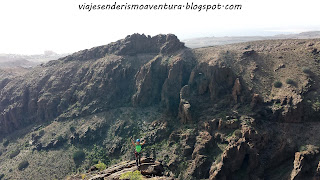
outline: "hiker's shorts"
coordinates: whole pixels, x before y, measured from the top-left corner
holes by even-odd
[[[135,157],[138,158],[136,157],[141,157],[141,151],[140,153],[136,152],[135,153]]]

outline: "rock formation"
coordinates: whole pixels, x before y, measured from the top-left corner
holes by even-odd
[[[132,159],[132,153],[128,143],[131,136],[143,136],[150,144],[146,144],[146,155],[157,159],[145,163],[140,170],[145,177],[155,175],[170,178],[174,176],[184,179],[287,179],[318,178],[320,173],[318,144],[320,140],[318,136],[320,111],[319,54],[320,44],[318,40],[279,40],[243,43],[231,45],[193,49],[186,48],[173,34],[152,36],[134,34],[113,43],[77,52],[66,57],[37,66],[20,76],[4,76],[0,71],[0,137],[6,139],[0,146],[0,162],[4,164],[0,169],[11,176],[18,175],[24,176],[35,165],[32,161],[24,171],[12,172],[8,166],[25,157],[37,157],[29,152],[36,154],[58,152],[65,158],[71,158],[71,154],[63,156],[62,150],[72,147],[81,148],[89,146],[87,153],[91,151],[93,144],[103,145],[104,154],[113,159]],[[110,167],[101,173],[94,174],[94,168],[86,175],[98,179],[118,178],[122,173],[138,169],[130,161],[123,164]],[[17,157],[8,159],[14,147],[25,147]],[[45,135],[38,134],[42,128],[48,131]],[[309,149],[300,151],[307,144]],[[273,84],[279,80],[282,86]],[[87,158],[88,168],[92,166]],[[169,171],[164,175],[163,168]],[[20,137],[13,137],[16,132]],[[77,126],[72,128],[64,126]]]

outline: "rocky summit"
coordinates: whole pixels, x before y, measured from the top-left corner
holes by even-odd
[[[193,49],[187,48],[174,34],[152,36],[133,34],[119,41],[102,46],[80,51],[65,57],[31,68],[25,69],[23,73],[11,73],[7,70],[0,72],[0,179],[146,179],[208,179],[212,180],[239,179],[320,179],[320,132],[320,39],[291,39],[258,41]],[[142,148],[142,163],[140,167],[134,165],[134,148],[131,143],[132,138],[140,138],[147,142]]]

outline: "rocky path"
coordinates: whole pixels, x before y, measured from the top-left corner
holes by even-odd
[[[138,168],[135,164],[135,161],[127,161],[116,164],[110,167],[105,170],[100,172],[96,171],[92,171],[85,174],[79,175],[74,176],[69,178],[69,180],[77,180],[81,179],[96,180],[118,180],[122,174],[129,172],[133,172],[137,170],[139,170],[141,173],[144,179],[154,179],[156,180],[161,179],[165,179],[169,180],[174,178],[170,177],[164,176],[164,170],[163,165],[159,162],[151,158],[142,158],[141,160],[141,164]]]

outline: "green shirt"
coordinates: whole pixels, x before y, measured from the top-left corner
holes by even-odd
[[[141,149],[141,144],[137,145],[137,143],[135,147],[136,147],[136,152],[140,153],[142,148]]]

